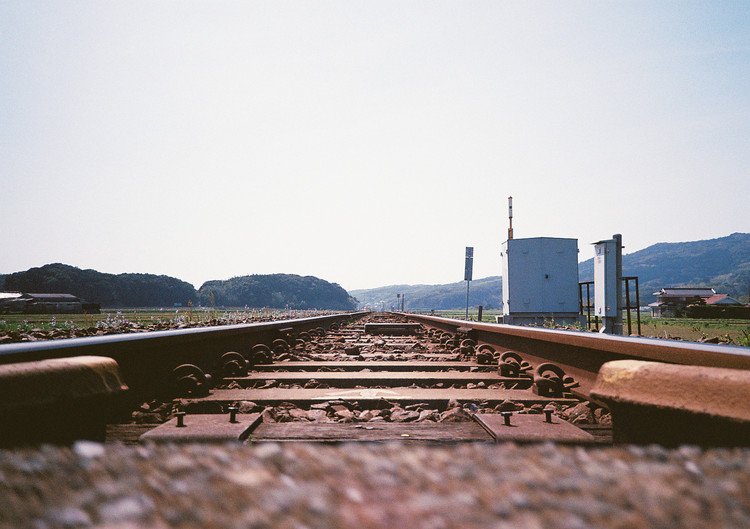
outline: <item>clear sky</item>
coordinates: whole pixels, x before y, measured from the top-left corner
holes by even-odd
[[[143,272],[172,275],[200,286],[204,281],[254,273],[312,274],[351,289],[399,283],[442,283],[462,280],[464,246],[475,246],[475,278],[500,274],[499,250],[507,231],[507,196],[513,195],[515,237],[578,237],[581,261],[594,255],[590,243],[622,232],[627,254],[657,242],[696,240],[750,231],[750,2],[593,2],[347,1],[333,2],[0,1],[0,272],[8,273],[56,261],[110,273]]]

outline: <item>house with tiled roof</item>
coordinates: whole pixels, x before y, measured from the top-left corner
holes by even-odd
[[[693,287],[676,287],[674,288],[663,288],[659,291],[652,294],[658,298],[656,302],[649,304],[652,317],[656,318],[665,317],[679,317],[684,315],[686,308],[690,305],[700,304],[701,305],[743,305],[739,301],[730,297],[726,294],[717,294],[713,288]]]
[[[719,305],[736,306],[740,306],[743,304],[736,299],[731,297],[726,294],[717,294],[705,300],[705,305]]]

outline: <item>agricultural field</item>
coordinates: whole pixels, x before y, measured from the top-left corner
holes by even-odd
[[[700,342],[724,343],[750,347],[750,321],[742,320],[698,319],[676,318],[654,318],[641,313],[641,334],[645,337],[682,340]],[[443,311],[434,311],[434,315],[449,318],[464,319],[466,310],[445,310]],[[491,323],[496,322],[495,317],[502,314],[502,310],[485,310],[481,321]],[[476,321],[477,315],[476,309],[469,310],[469,320]],[[631,315],[633,332],[637,332],[635,312]],[[575,330],[586,330],[585,327],[574,328],[566,327]],[[550,320],[549,327],[554,328],[554,322]]]
[[[137,309],[103,310],[101,314],[0,314],[0,344],[27,341],[93,336],[99,335],[187,328],[191,327],[212,326],[273,321],[329,314],[335,311],[313,311],[266,309],[251,309],[221,310],[205,308],[188,308],[175,309]]]
[[[269,309],[250,309],[222,310],[204,308],[138,309],[104,310],[99,314],[0,314],[0,343],[86,336],[217,325],[224,325],[279,320],[326,314],[331,311],[304,311]],[[725,343],[750,347],[750,321],[744,320],[691,319],[681,318],[654,318],[641,314],[641,329],[643,337]],[[463,310],[434,311],[434,315],[448,318],[463,319],[466,314]],[[501,310],[484,310],[482,322],[495,323],[495,317],[502,314]],[[469,311],[469,319],[476,322],[477,314],[476,309]],[[572,330],[585,330],[585,327],[565,327]],[[632,325],[635,333],[635,314],[632,315]],[[551,320],[548,327],[557,327]]]
[[[660,338],[682,339],[689,341],[715,342],[732,344],[750,347],[750,320],[738,320],[671,318],[652,318],[648,316],[642,316],[641,329],[644,336]]]

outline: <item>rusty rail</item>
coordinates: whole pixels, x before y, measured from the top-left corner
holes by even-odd
[[[110,357],[117,361],[124,379],[135,396],[142,390],[151,390],[161,384],[177,363],[188,363],[207,368],[213,367],[219,356],[227,351],[248,352],[252,343],[269,342],[290,331],[299,332],[359,318],[367,312],[356,312],[279,321],[125,334],[19,343],[0,345],[0,365],[4,364],[89,355]]]
[[[647,338],[622,337],[585,332],[536,328],[499,324],[482,323],[416,314],[400,314],[412,320],[454,332],[460,330],[477,340],[499,347],[523,353],[524,359],[534,364],[553,361],[579,382],[580,386],[573,392],[590,399],[590,393],[602,364],[610,361],[634,359],[674,364],[750,370],[750,349],[736,346],[705,344]]]

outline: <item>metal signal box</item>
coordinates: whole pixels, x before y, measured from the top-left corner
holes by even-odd
[[[594,267],[594,282],[595,286],[594,299],[594,303],[595,315],[602,318],[616,317],[618,313],[617,244],[615,240],[605,240],[594,243],[595,248]]]
[[[537,238],[509,239],[502,245],[503,323],[518,324],[543,324],[551,319],[556,323],[575,323],[580,321],[578,291],[578,239],[542,237]]]

